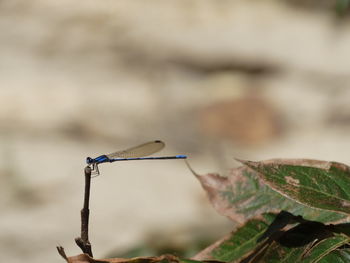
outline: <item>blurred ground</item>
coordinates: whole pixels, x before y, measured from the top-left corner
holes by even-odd
[[[338,18],[330,8],[317,8],[298,6],[298,0],[289,6],[286,1],[229,1],[191,0],[171,2],[158,0],[140,1],[85,1],[1,0],[0,5],[0,162],[0,209],[0,262],[63,262],[55,250],[57,244],[64,246],[68,255],[80,253],[73,240],[79,234],[83,187],[83,172],[85,157],[106,153],[155,139],[162,139],[168,144],[163,154],[188,154],[194,169],[200,173],[213,172],[225,173],[227,169],[238,165],[232,157],[259,160],[277,157],[314,158],[349,163],[350,100],[350,25],[347,18]],[[151,240],[180,240],[186,243],[191,237],[218,238],[230,229],[230,223],[211,209],[199,184],[181,161],[159,161],[106,165],[101,167],[102,176],[93,180],[91,198],[91,240],[96,257],[102,257],[114,250],[121,251]]]

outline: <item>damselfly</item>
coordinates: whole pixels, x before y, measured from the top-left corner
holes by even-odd
[[[165,144],[159,140],[148,142],[128,149],[120,151],[105,155],[102,155],[95,158],[87,157],[86,162],[92,169],[92,174],[96,176],[99,175],[98,165],[102,163],[111,162],[121,161],[138,160],[153,160],[176,159],[185,159],[188,157],[185,155],[168,156],[156,157],[144,157],[152,154],[159,151],[164,148]]]

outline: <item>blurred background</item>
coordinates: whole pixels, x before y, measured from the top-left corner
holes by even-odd
[[[152,0],[144,1],[112,0],[106,1],[0,0],[0,210],[0,262],[63,262],[54,247],[58,245],[64,246],[68,255],[81,254],[73,239],[80,235],[80,211],[82,207],[85,158],[119,150],[155,139],[164,140],[167,146],[160,155],[188,154],[191,165],[199,173],[217,172],[224,175],[230,168],[239,166],[234,157],[252,160],[275,158],[310,158],[350,163],[350,88],[350,22],[348,16],[348,1],[272,1],[182,0],[174,1]],[[141,255],[155,255],[165,252],[174,252],[190,256],[231,230],[233,224],[216,213],[207,200],[204,192],[183,161],[161,161],[114,163],[100,166],[101,176],[93,179],[91,197],[90,238],[96,258],[125,255],[129,251],[141,251]]]

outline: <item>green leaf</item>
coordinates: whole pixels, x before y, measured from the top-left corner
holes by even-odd
[[[281,246],[280,244],[274,241],[269,247],[266,252],[260,260],[259,263],[292,263],[299,262],[305,248],[303,247],[290,248]]]
[[[269,224],[273,221],[275,215],[269,214],[265,214],[259,219],[253,219],[248,221],[242,226],[232,232],[230,236],[207,252],[207,256],[216,260],[225,261],[225,262],[238,260],[250,253],[256,248],[260,245],[257,240],[267,228]],[[206,257],[203,254],[202,257]]]
[[[344,164],[333,162],[299,159],[292,159],[288,160],[278,159],[259,162],[241,161],[245,165],[257,172],[258,176],[273,189],[286,196],[296,201],[308,206],[326,210],[340,212],[350,214],[350,167]]]
[[[341,255],[336,254],[328,255],[336,249],[349,242],[349,238],[344,235],[336,235],[336,236],[327,238],[314,245],[311,243],[301,247],[287,247],[281,246],[278,242],[274,241],[272,243],[269,247],[266,252],[259,261],[259,263],[293,263],[298,262],[307,263],[326,262],[332,258],[341,258]],[[328,261],[331,262],[337,262],[335,261]]]
[[[337,249],[339,250],[334,250],[327,255],[318,262],[320,263],[349,263],[350,261],[350,250],[348,249]]]
[[[235,222],[242,224],[248,219],[256,217],[263,213],[267,213],[272,212],[277,213],[284,209],[296,215],[302,215],[305,219],[318,221],[326,223],[329,222],[335,222],[347,218],[343,214],[311,208],[296,202],[288,198],[273,190],[259,179],[258,173],[247,167],[243,166],[232,170],[227,177],[223,177],[217,174],[213,174],[199,175],[192,171],[206,191],[213,206],[219,213],[228,217]]]
[[[212,259],[218,261],[240,263],[290,263],[301,262],[305,263],[324,262],[350,262],[350,253],[343,249],[338,251],[337,249],[350,242],[350,237],[341,233],[340,234],[329,232],[330,235],[322,233],[327,229],[333,229],[333,225],[319,228],[320,234],[314,235],[312,231],[300,232],[300,226],[313,221],[304,222],[287,231],[280,229],[285,233],[276,235],[273,233],[260,242],[258,240],[273,222],[276,222],[276,215],[269,213],[250,220],[227,236],[226,238],[215,243],[195,257],[196,260]],[[309,237],[303,236],[303,232],[315,236],[306,244],[304,239]],[[316,227],[309,224],[312,228]],[[319,227],[324,225],[320,223]]]
[[[319,260],[328,260],[336,258],[346,260],[350,255],[347,251],[330,253],[350,241],[349,237],[342,234],[336,234],[315,244],[312,242],[304,246],[298,247],[286,247],[281,245],[276,241],[257,242],[257,240],[265,231],[275,218],[275,214],[265,214],[259,218],[249,220],[245,224],[234,231],[224,240],[218,243],[209,250],[206,251],[206,255],[202,254],[200,259],[208,258],[220,261],[229,262],[241,262],[291,263],[300,262],[307,263],[322,262]],[[349,262],[347,261],[338,261],[341,262]],[[326,263],[327,261],[321,261]]]
[[[318,262],[327,255],[334,250],[349,242],[350,238],[344,235],[339,235],[325,239],[321,241],[310,250],[304,258],[303,256],[303,262],[308,263]]]

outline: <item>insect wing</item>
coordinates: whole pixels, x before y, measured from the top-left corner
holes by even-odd
[[[125,150],[119,151],[106,155],[107,157],[111,159],[116,158],[135,158],[140,157],[147,156],[159,151],[164,148],[165,144],[161,141],[157,140],[153,141],[142,144]]]

